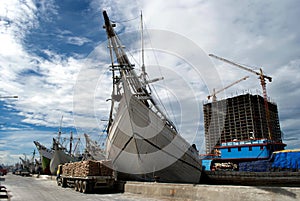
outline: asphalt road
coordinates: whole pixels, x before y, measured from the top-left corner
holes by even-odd
[[[11,199],[13,201],[58,201],[95,201],[93,200],[102,201],[109,201],[113,200],[120,201],[141,201],[139,200],[148,201],[157,201],[164,200],[170,200],[166,198],[147,198],[141,195],[129,194],[106,192],[101,191],[91,194],[83,194],[76,191],[70,188],[64,188],[57,186],[56,181],[52,180],[42,179],[44,178],[25,177],[9,174],[4,177],[6,179],[0,183],[3,185],[10,191]]]

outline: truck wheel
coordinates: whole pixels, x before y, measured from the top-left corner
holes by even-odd
[[[62,182],[61,186],[64,188],[68,187],[67,186],[67,180],[64,178],[62,178]]]
[[[89,183],[87,181],[83,181],[82,184],[82,192],[84,193],[88,193],[89,191]]]
[[[74,190],[77,191],[79,190],[78,185],[79,185],[78,182],[79,184],[78,180],[75,180],[74,186]]]
[[[90,192],[94,192],[94,188],[95,184],[94,182],[89,182],[88,185],[88,191]]]
[[[61,180],[59,179],[57,179],[57,185],[60,186],[61,184]]]
[[[84,183],[80,180],[79,182],[78,180],[78,188],[79,192],[82,192],[82,183]]]

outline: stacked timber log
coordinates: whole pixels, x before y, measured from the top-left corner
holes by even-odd
[[[78,177],[95,176],[112,176],[113,172],[112,168],[112,164],[110,160],[103,160],[99,161],[91,160],[86,160],[88,161],[84,161],[69,163],[64,164],[62,168],[62,174],[66,176]]]
[[[101,160],[99,164],[100,170],[101,177],[102,176],[109,176],[113,174],[113,171],[112,164],[111,160]]]

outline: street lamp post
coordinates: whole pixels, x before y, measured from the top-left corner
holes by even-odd
[[[11,98],[18,98],[18,96],[0,96],[0,99]]]

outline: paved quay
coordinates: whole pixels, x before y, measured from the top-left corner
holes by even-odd
[[[300,187],[280,187],[258,186],[242,186],[220,185],[209,185],[201,184],[197,185],[189,184],[169,184],[165,183],[143,182],[125,182],[124,186],[123,186],[125,194],[132,194],[143,195],[143,197],[153,197],[160,198],[164,200],[163,198],[175,200],[195,200],[216,201],[220,200],[225,201],[232,201],[236,200],[251,201],[255,200],[258,201],[290,201],[300,200]],[[45,178],[55,180],[56,176],[40,176]]]
[[[5,180],[1,180],[1,185],[5,186],[8,192],[8,198],[0,198],[0,200],[23,201],[84,201],[142,201],[160,201],[162,200],[167,201],[171,201],[173,198],[158,198],[146,196],[138,194],[123,193],[105,189],[106,190],[100,190],[93,193],[88,194],[84,194],[74,190],[73,188],[62,188],[61,186],[57,186],[56,181],[52,178],[56,177],[46,177],[42,176],[38,178],[34,177],[25,177],[9,174],[4,177]]]

